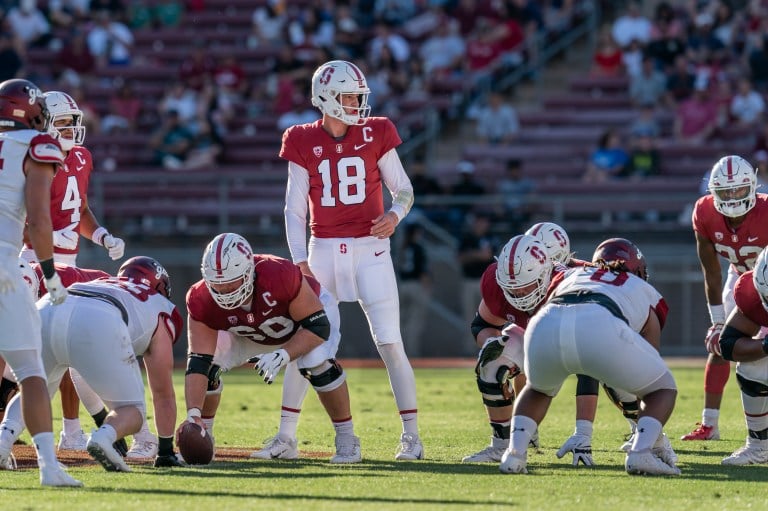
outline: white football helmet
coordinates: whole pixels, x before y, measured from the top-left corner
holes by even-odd
[[[48,133],[58,140],[61,146],[64,151],[69,151],[76,145],[82,145],[84,141],[86,129],[82,124],[83,118],[83,114],[74,99],[69,95],[60,91],[51,91],[44,94],[46,105],[51,117],[48,127]],[[67,126],[56,126],[57,121],[65,120],[69,122]]]
[[[752,275],[753,282],[759,296],[760,296],[763,307],[768,311],[768,246],[761,251],[756,260]]]
[[[560,226],[551,222],[541,222],[534,225],[524,233],[536,238],[543,243],[551,260],[566,265],[570,262],[572,255],[570,248],[569,238],[565,230]]]
[[[203,278],[212,297],[217,304],[223,308],[230,310],[242,306],[252,295],[254,288],[254,278],[255,268],[251,246],[242,236],[232,233],[224,233],[218,235],[209,243],[204,252],[201,269]],[[212,285],[225,285],[241,281],[238,287],[225,293],[214,290]]]
[[[550,282],[553,266],[544,244],[534,237],[529,235],[518,235],[509,240],[502,250],[497,260],[496,280],[509,304],[521,311],[527,312],[533,310],[545,297]]]
[[[714,203],[716,210],[725,216],[734,218],[742,216],[754,207],[756,200],[757,177],[755,169],[744,158],[734,155],[729,155],[720,159],[712,168],[709,179],[708,188],[714,199]]]
[[[365,76],[355,64],[340,60],[334,60],[326,63],[317,68],[312,77],[312,105],[316,107],[324,114],[337,119],[349,125],[361,125],[365,124],[370,113],[370,107],[367,102],[370,91]],[[358,95],[358,106],[354,107],[342,107],[342,94],[349,95]]]
[[[36,272],[24,258],[19,257],[19,266],[22,276],[32,295],[34,301],[37,301],[39,293],[39,278]]]

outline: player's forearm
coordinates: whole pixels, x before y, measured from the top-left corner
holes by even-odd
[[[201,374],[188,374],[185,379],[185,401],[187,409],[196,408],[202,411],[203,407],[208,383],[208,378]]]

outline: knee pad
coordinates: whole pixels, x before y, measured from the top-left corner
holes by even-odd
[[[768,387],[764,384],[746,378],[737,373],[736,377],[741,390],[746,396],[753,397],[768,397]]]
[[[40,357],[40,353],[36,350],[15,350],[8,351],[4,354],[7,365],[12,368],[12,372],[17,382],[22,383],[26,379],[30,377],[38,377],[46,379],[45,371]]]
[[[499,407],[512,406],[514,399],[514,395],[511,388],[511,379],[508,377],[509,373],[509,368],[503,368],[499,370],[506,369],[502,376],[503,382],[496,381],[490,382],[483,380],[480,375],[477,378],[477,385],[482,397],[485,406],[494,408]]]
[[[329,359],[319,365],[312,368],[299,368],[302,375],[309,380],[310,383],[317,392],[329,392],[334,390],[343,384],[346,379],[346,375],[339,363],[334,359]]]
[[[208,374],[208,378],[207,395],[217,395],[222,393],[223,387],[223,382],[221,376],[222,371],[220,365],[212,364],[209,370]]]

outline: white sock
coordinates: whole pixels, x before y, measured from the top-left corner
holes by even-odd
[[[378,345],[377,349],[385,364],[396,403],[400,414],[404,432],[418,435],[416,387],[413,370],[405,353],[402,342],[397,343]]]
[[[527,450],[530,440],[537,431],[537,425],[535,421],[529,417],[521,415],[517,415],[512,417],[511,430],[511,434],[509,447],[515,451],[515,456],[527,459]]]
[[[651,449],[661,434],[662,430],[662,424],[655,418],[648,416],[644,416],[639,419],[637,425],[637,433],[634,439],[631,451],[642,451]]]
[[[704,408],[702,415],[702,424],[707,426],[716,427],[718,426],[719,413],[719,409]]]
[[[71,435],[76,434],[82,430],[81,424],[79,418],[74,419],[70,419],[62,418],[63,431],[66,437]]]
[[[338,422],[332,421],[335,432],[337,436],[346,435],[354,435],[354,431],[353,422],[351,418]]]
[[[58,463],[55,452],[53,434],[52,432],[40,432],[33,436],[32,438],[37,455],[38,465],[41,470],[47,467],[57,467]]]

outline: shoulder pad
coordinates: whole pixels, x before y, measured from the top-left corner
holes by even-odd
[[[63,164],[65,157],[58,142],[54,138],[47,134],[40,134],[32,138],[29,144],[29,154],[32,159],[39,162],[48,163]]]

